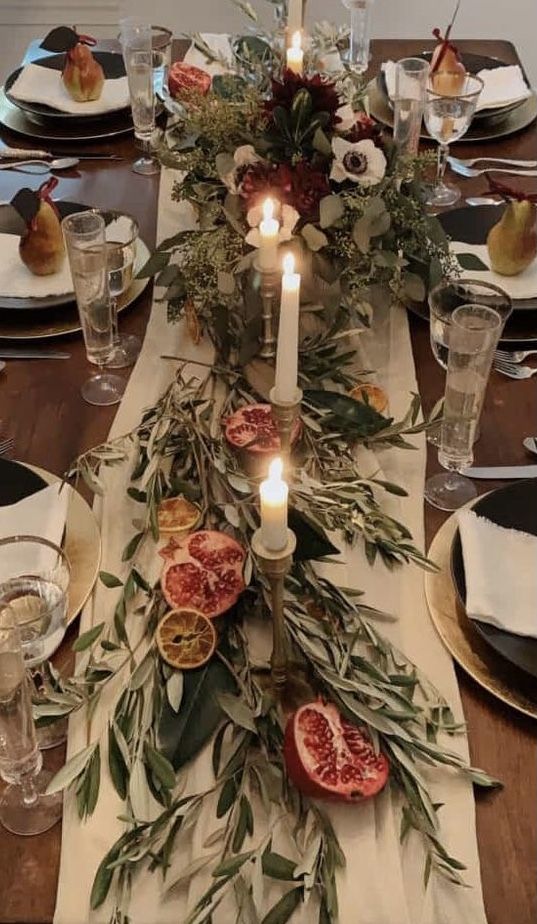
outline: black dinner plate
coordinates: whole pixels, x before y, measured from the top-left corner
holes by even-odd
[[[505,62],[493,57],[485,56],[464,51],[461,55],[462,61],[467,71],[472,74],[476,74],[482,70],[492,70],[506,66]],[[518,100],[502,106],[485,109],[475,113],[473,118],[478,121],[483,120],[493,121],[497,119],[502,119],[510,112],[516,109],[522,105],[525,100]],[[392,102],[388,94],[384,71],[382,69],[379,76],[379,85],[384,95],[390,106],[392,106]],[[423,51],[416,56],[424,59],[431,62],[433,52],[429,51]]]
[[[71,125],[86,124],[97,122],[101,123],[117,117],[118,113],[124,113],[129,107],[120,107],[105,113],[95,113],[88,115],[83,115],[76,113],[67,113],[41,103],[24,101],[17,99],[11,95],[10,91],[15,81],[23,69],[24,65],[13,71],[5,81],[4,92],[11,104],[22,110],[30,116],[40,119],[55,120]],[[106,79],[114,79],[126,76],[122,54],[110,52],[94,52],[94,57],[102,66]],[[65,53],[45,56],[30,63],[58,71],[62,70],[65,58]]]
[[[5,310],[32,311],[66,305],[74,302],[74,293],[65,293],[60,295],[52,295],[41,298],[11,298],[0,294],[0,309]],[[0,205],[0,233],[6,233],[21,235],[24,231],[25,225],[23,220],[11,205]],[[55,203],[62,219],[68,215],[80,211],[86,210],[88,206],[66,201],[59,201]]]
[[[486,206],[466,206],[448,211],[437,216],[444,229],[452,240],[461,241],[471,244],[481,244],[485,242],[488,233],[492,226],[500,220],[504,206]],[[513,300],[513,311],[506,323],[500,342],[500,346],[510,350],[523,349],[537,346],[537,297],[532,299]],[[421,303],[413,302],[406,305],[412,312],[428,322],[429,318],[429,309],[427,301]],[[479,279],[479,272],[474,275]]]
[[[3,88],[0,88],[0,124],[15,133],[29,139],[34,143],[40,141],[73,145],[71,144],[81,142],[101,142],[131,134],[134,132],[130,108],[115,114],[116,118],[112,120],[106,119],[99,122],[89,121],[83,121],[75,124],[39,117],[24,111],[11,103],[7,98]]]
[[[526,481],[516,482],[487,494],[476,503],[473,508],[476,513],[503,527],[520,530],[533,535],[537,535],[537,478]],[[484,641],[507,661],[537,679],[537,639],[515,635],[473,619],[472,624]],[[466,587],[462,547],[458,529],[452,544],[451,561],[452,574],[457,594],[461,605],[465,608],[466,596]],[[516,562],[505,562],[505,572],[516,570]]]
[[[20,463],[0,458],[0,507],[13,504],[39,491],[46,486],[46,482],[38,475]]]

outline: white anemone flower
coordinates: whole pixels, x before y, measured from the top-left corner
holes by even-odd
[[[336,114],[340,121],[336,124],[335,129],[336,133],[344,134],[352,129],[356,122],[356,114],[351,105],[347,103],[338,108]]]
[[[233,156],[234,164],[234,168],[220,178],[231,193],[237,195],[240,191],[240,173],[247,167],[253,164],[261,162],[262,158],[259,157],[252,145],[243,145],[236,149]]]
[[[292,239],[294,229],[300,217],[298,212],[291,206],[285,204],[275,209],[274,217],[279,219],[280,223],[280,227],[278,237],[278,243],[283,243]],[[259,229],[259,225],[263,218],[263,208],[261,205],[254,207],[247,212],[247,220],[251,230],[247,234],[245,240],[252,247],[259,248],[261,243],[261,237]]]
[[[339,137],[333,137],[332,146],[334,157],[330,178],[338,183],[350,180],[365,187],[373,186],[379,183],[385,175],[387,163],[384,153],[369,139],[363,140],[353,143]]]

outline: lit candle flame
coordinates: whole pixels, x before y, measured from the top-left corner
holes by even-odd
[[[282,481],[283,463],[281,457],[275,457],[269,466],[268,472],[268,476],[271,481]]]
[[[292,48],[298,50],[301,48],[301,35],[300,31],[296,31],[292,36],[291,45]]]
[[[263,205],[263,217],[265,221],[271,220],[274,216],[274,204],[272,198],[267,198]]]
[[[287,253],[283,260],[283,269],[285,274],[288,275],[294,274],[295,270],[295,261],[293,253]]]

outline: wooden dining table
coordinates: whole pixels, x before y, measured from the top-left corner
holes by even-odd
[[[537,722],[514,711],[477,685],[457,666],[472,762],[503,782],[503,790],[476,793],[477,830],[484,897],[489,924],[534,924],[537,920]],[[14,438],[13,458],[61,475],[77,455],[106,438],[116,408],[98,408],[84,403],[79,390],[90,371],[80,333],[42,344],[70,352],[68,361],[38,360],[10,360],[0,379],[0,437]],[[123,161],[81,161],[77,168],[61,175],[56,196],[92,206],[126,210],[138,219],[141,236],[150,248],[155,244],[159,178],[136,175],[130,168],[136,154],[133,136],[99,143],[51,145],[54,150],[120,154]],[[50,924],[54,915],[61,844],[61,825],[35,838],[17,837],[0,828],[0,924]],[[481,421],[481,437],[476,446],[476,464],[519,464],[529,461],[522,444],[523,437],[537,433],[537,384],[534,380],[515,381],[493,372]],[[412,340],[421,396],[426,409],[443,393],[444,375],[430,351],[428,325],[418,318],[410,317]],[[478,145],[462,141],[453,147],[459,157],[484,155],[523,158],[537,158],[537,128],[535,124],[515,135]],[[427,40],[377,40],[372,43],[371,74],[375,73],[383,60],[403,58],[431,47]],[[152,301],[151,285],[120,318],[121,331],[143,336]],[[460,41],[460,49],[493,56],[508,64],[518,62],[516,51],[509,41]],[[8,200],[23,185],[37,188],[44,178],[4,170],[0,174],[0,200]],[[447,515],[426,505],[425,518],[428,545]],[[456,179],[464,197],[486,193],[486,179]],[[78,625],[72,625],[56,658],[59,667],[67,665]],[[0,139],[11,145],[36,147],[36,142],[0,128]],[[61,746],[44,754],[45,765],[57,770],[65,758]],[[428,473],[439,470],[436,451],[429,446]],[[516,179],[519,187],[536,193],[537,181]],[[184,41],[174,43],[174,58],[181,57],[185,49]],[[493,482],[477,482],[480,493],[500,485]]]

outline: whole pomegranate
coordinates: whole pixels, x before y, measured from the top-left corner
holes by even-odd
[[[272,455],[280,451],[281,446],[276,424],[273,418],[270,404],[250,404],[239,409],[225,421],[225,436],[229,444],[235,448],[247,450],[247,452],[258,455]],[[301,429],[300,421],[296,420],[291,437],[291,443],[295,444],[300,435]]]
[[[172,609],[196,609],[211,619],[225,612],[235,603],[245,586],[242,573],[245,556],[244,548],[231,537],[224,533],[208,530],[200,530],[178,540],[174,538],[159,553],[165,560],[161,578],[161,586],[164,597]]]
[[[175,97],[179,97],[186,92],[196,91],[205,96],[210,89],[212,81],[210,75],[205,71],[195,66],[186,64],[182,62],[177,62],[170,67],[168,77],[168,88],[171,96]]]
[[[384,755],[375,753],[372,743],[365,730],[344,720],[335,705],[320,700],[301,706],[289,719],[285,730],[284,755],[288,775],[297,788],[305,795],[315,798],[351,802],[355,802],[375,795],[382,790],[388,778],[389,764]]]

